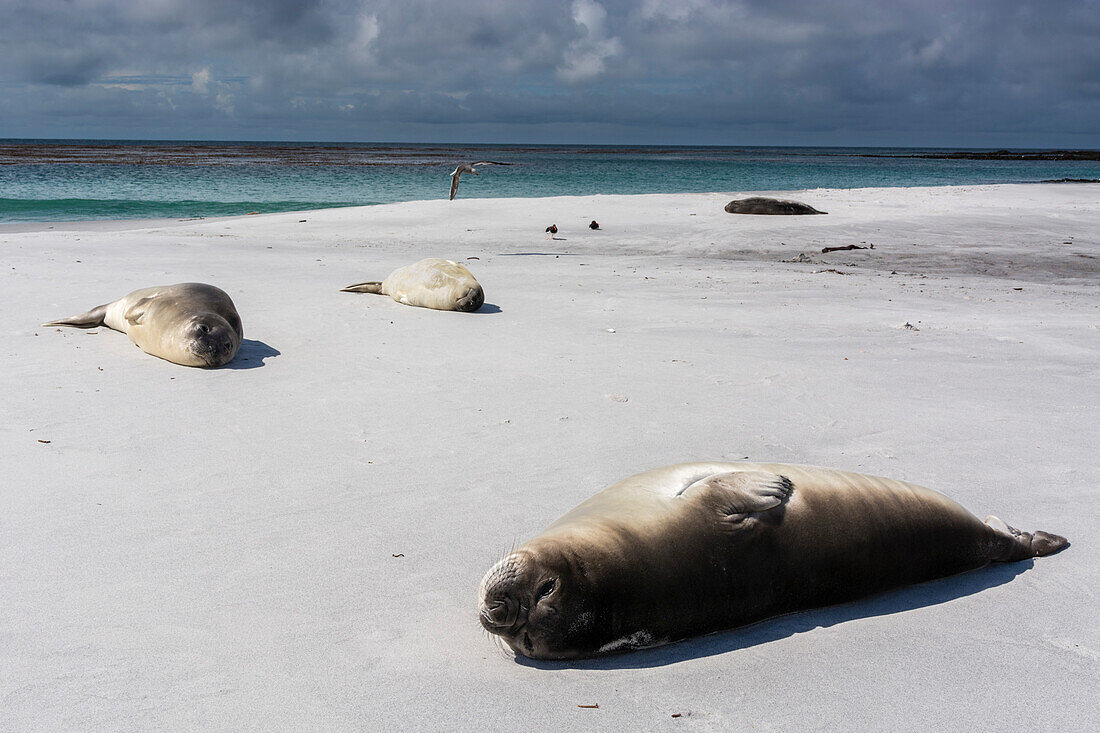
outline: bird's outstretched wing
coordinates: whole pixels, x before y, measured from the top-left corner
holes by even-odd
[[[490,165],[512,165],[512,163],[501,162],[497,161],[477,161],[479,162],[463,163],[458,165],[452,175],[452,181],[450,191],[450,200],[453,200],[457,191],[461,174],[471,172],[476,174],[475,166]]]

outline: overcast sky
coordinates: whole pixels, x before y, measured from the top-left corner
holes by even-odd
[[[703,144],[1100,147],[1100,0],[480,0],[0,0],[0,137]]]

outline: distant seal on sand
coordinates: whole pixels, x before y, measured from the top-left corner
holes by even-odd
[[[619,482],[588,499],[496,564],[485,576],[479,588],[479,618],[485,629],[502,637],[517,653],[537,659],[564,659],[656,645],[747,624],[781,614],[844,602],[882,591],[982,567],[992,561],[1013,561],[1050,554],[1069,544],[1064,538],[1042,532],[1021,533],[993,516],[983,522],[943,494],[910,483],[817,467],[760,463],[689,463],[650,470]]]
[[[484,304],[484,293],[481,286],[470,272],[462,265],[452,261],[438,258],[427,258],[394,271],[383,281],[374,281],[346,286],[341,292],[358,292],[388,295],[398,302],[408,305],[444,310],[471,312],[478,310]]]
[[[764,197],[752,197],[750,198],[730,201],[725,207],[726,213],[762,215],[804,215],[827,214],[827,212],[819,211],[808,205],[793,201],[780,200]]]
[[[70,326],[80,328],[94,328],[102,325],[127,334],[132,342],[147,353],[184,366],[217,367],[232,361],[242,343],[243,334],[241,320],[229,295],[217,287],[199,283],[183,283],[135,290],[117,301],[99,306],[81,315],[42,324],[46,326]]]

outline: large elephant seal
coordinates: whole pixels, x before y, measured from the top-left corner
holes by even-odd
[[[403,304],[442,310],[469,312],[477,311],[484,304],[484,293],[482,287],[465,267],[453,261],[436,258],[428,258],[395,270],[383,281],[373,281],[347,286],[340,292],[360,292],[386,295]]]
[[[727,213],[759,215],[808,215],[827,214],[827,212],[819,211],[808,205],[799,202],[762,197],[752,197],[744,199],[730,201],[724,208]]]
[[[217,287],[199,283],[184,283],[167,286],[139,289],[113,302],[99,306],[81,315],[45,323],[44,326],[70,326],[80,328],[94,328],[102,325],[127,334],[133,343],[147,353],[184,366],[217,367],[232,361],[242,343],[243,334],[241,320],[229,295]]]
[[[1012,561],[1050,554],[1069,544],[1064,538],[1042,532],[1022,533],[991,516],[984,523],[941,493],[902,481],[807,466],[757,463],[689,463],[652,470],[620,481],[584,502],[497,563],[484,577],[479,590],[479,617],[486,630],[501,636],[518,654],[540,659],[566,659],[655,645],[752,623],[772,616],[852,600],[862,596],[982,567],[992,561]]]

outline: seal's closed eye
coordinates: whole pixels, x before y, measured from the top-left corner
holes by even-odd
[[[542,584],[538,590],[536,598],[540,599],[545,597],[554,591],[556,581],[554,579],[550,579]]]

